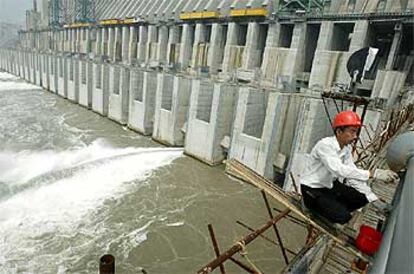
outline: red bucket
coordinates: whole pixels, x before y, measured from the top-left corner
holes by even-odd
[[[360,229],[359,234],[356,240],[356,247],[361,251],[369,255],[371,255],[375,254],[378,250],[380,246],[382,238],[382,233],[369,226],[365,225],[361,225]]]

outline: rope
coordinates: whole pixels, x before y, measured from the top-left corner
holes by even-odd
[[[239,252],[241,256],[245,258],[246,260],[255,271],[257,274],[261,274],[263,273],[250,259],[247,255],[248,253],[246,249],[246,245],[244,241],[242,240],[241,240],[236,243],[236,244],[240,246],[241,250],[240,252]]]

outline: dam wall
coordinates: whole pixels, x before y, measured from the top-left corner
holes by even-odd
[[[166,145],[184,147],[185,153],[211,165],[221,164],[225,159],[236,159],[265,177],[289,188],[290,171],[301,168],[295,166],[319,139],[332,134],[329,119],[340,109],[351,108],[349,104],[335,105],[333,101],[324,102],[320,95],[326,91],[344,92],[352,80],[346,68],[348,59],[355,51],[365,47],[379,48],[373,67],[365,73],[363,81],[355,85],[354,94],[371,99],[365,122],[375,128],[380,123],[382,110],[397,103],[412,102],[414,81],[413,73],[414,51],[412,42],[414,30],[412,1],[383,1],[377,5],[366,5],[359,1],[332,1],[316,13],[290,11],[278,1],[154,1],[159,4],[150,5],[145,1],[127,1],[121,6],[112,1],[97,1],[95,23],[78,23],[70,21],[59,27],[20,31],[18,47],[0,49],[0,69],[9,72],[60,96]]]

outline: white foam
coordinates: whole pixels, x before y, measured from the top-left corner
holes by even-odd
[[[36,90],[42,89],[41,87],[28,83],[22,81],[17,77],[8,73],[2,72],[0,72],[0,91],[17,90]]]
[[[129,148],[117,149],[107,146],[103,140],[98,139],[89,146],[79,149],[57,152],[53,150],[37,151],[38,152],[28,151],[23,151],[19,152],[7,151],[0,152],[0,181],[11,184],[23,184],[32,179],[43,174],[68,168],[103,159],[135,153],[143,153],[157,150],[168,151],[164,149],[144,148]]]
[[[178,221],[180,222],[170,223],[166,224],[166,226],[173,227],[183,226],[184,225],[184,221]]]
[[[117,198],[128,192],[130,188],[146,179],[157,168],[170,164],[173,160],[182,155],[182,149],[138,149],[134,148],[118,149],[103,146],[98,144],[76,151],[54,153],[50,151],[46,152],[25,152],[24,156],[17,154],[11,161],[15,160],[24,166],[14,166],[15,170],[13,176],[5,177],[17,179],[19,175],[18,169],[23,173],[26,168],[31,176],[22,175],[22,180],[41,172],[34,172],[39,168],[42,172],[81,163],[89,163],[85,169],[79,169],[69,177],[35,188],[28,189],[0,202],[0,260],[0,264],[9,259],[13,259],[13,254],[30,254],[34,248],[29,240],[47,233],[64,233],[73,234],[78,224],[102,206],[105,200]],[[146,233],[142,231],[136,231],[129,236],[134,235],[137,245],[146,239]],[[2,171],[0,175],[5,178]],[[92,162],[97,159],[102,161]]]
[[[42,88],[35,85],[23,82],[17,82],[11,81],[1,82],[0,80],[0,91],[17,90],[39,90]]]
[[[3,80],[3,81],[8,80],[18,80],[19,78],[9,73],[5,72],[0,72],[0,81]]]

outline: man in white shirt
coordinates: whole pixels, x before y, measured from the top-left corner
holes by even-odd
[[[376,169],[374,172],[357,168],[353,161],[352,152],[352,145],[357,139],[358,131],[362,125],[361,120],[357,113],[350,111],[344,111],[337,114],[333,122],[335,136],[323,138],[316,144],[312,150],[305,170],[301,177],[301,189],[305,206],[312,212],[316,213],[326,218],[332,222],[342,224],[346,223],[352,218],[351,213],[371,202],[379,209],[384,210],[387,205],[378,198],[367,184],[369,178],[390,182],[398,179],[398,175],[394,172],[389,170]]]

